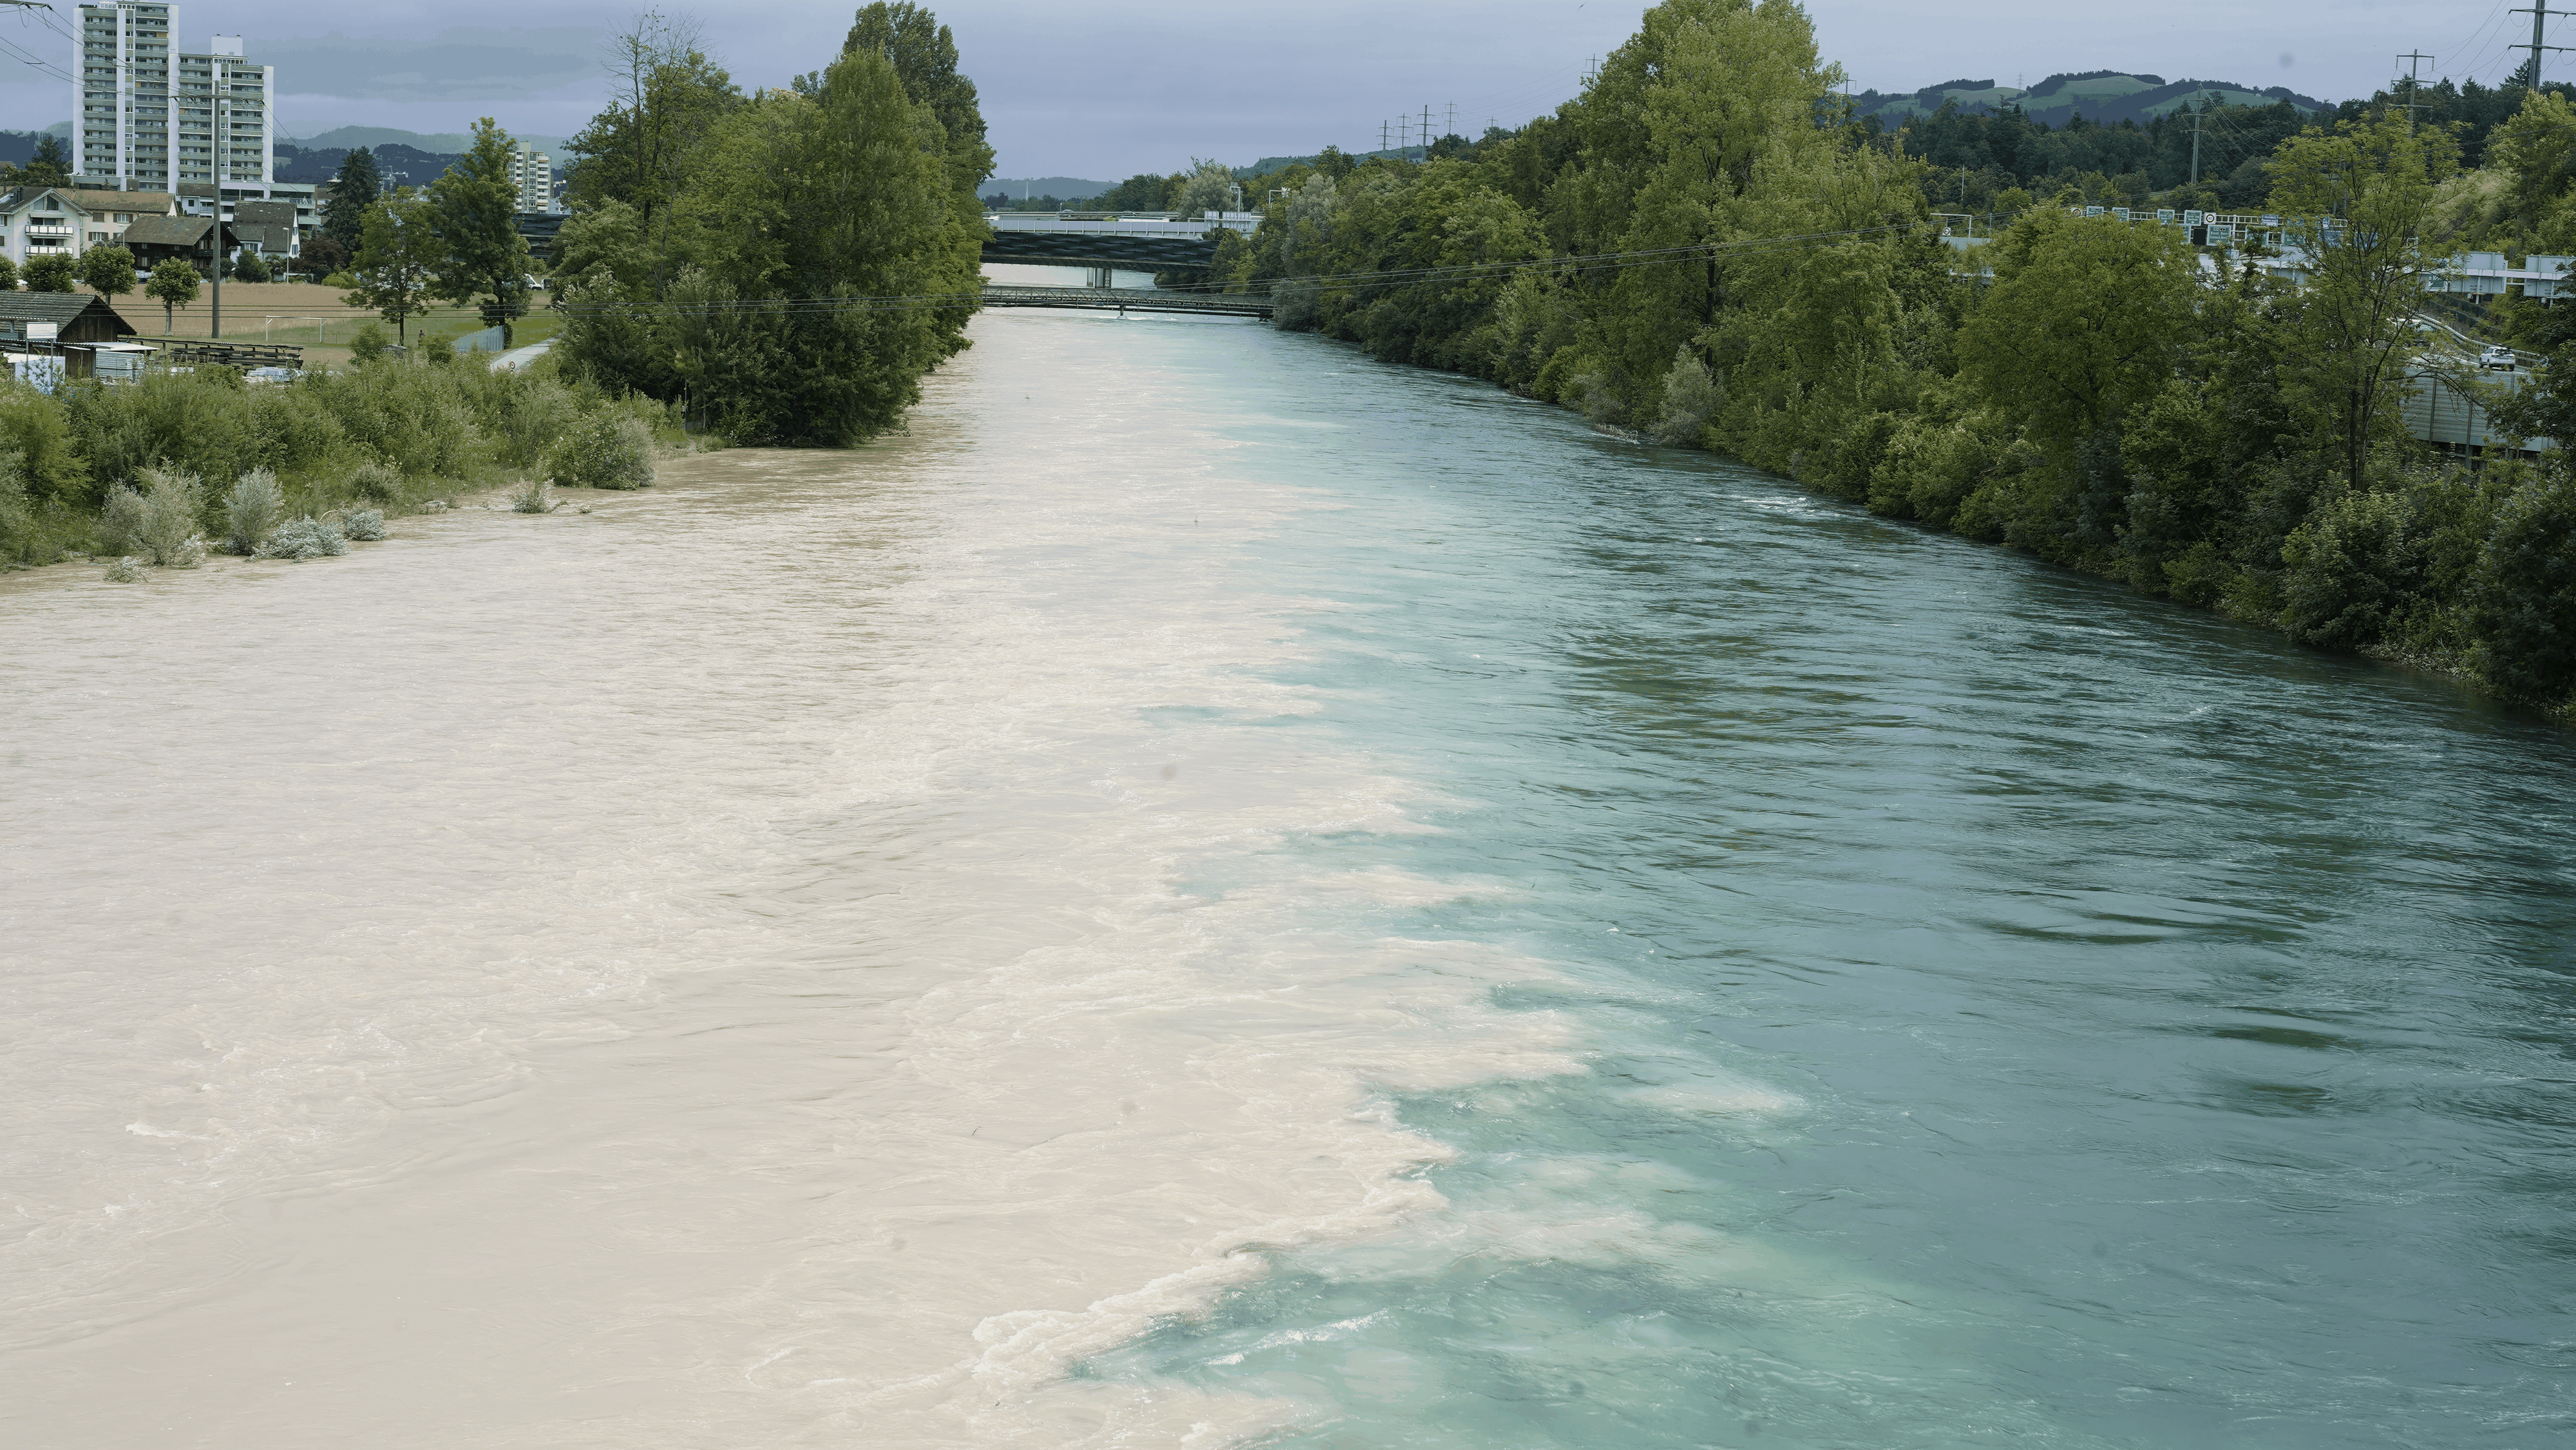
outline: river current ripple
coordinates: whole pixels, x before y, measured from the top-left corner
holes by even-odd
[[[657,489],[542,519],[467,509],[326,562],[237,562],[126,587],[60,568],[0,580],[0,1312],[0,1440],[31,1447],[1308,1445],[1341,1447],[2536,1446],[2576,1435],[2576,752],[2567,737],[2438,682],[2299,651],[2264,633],[1834,505],[1720,460],[1642,448],[1477,384],[1222,320],[986,315],[904,434],[845,455],[738,450],[674,463]]]

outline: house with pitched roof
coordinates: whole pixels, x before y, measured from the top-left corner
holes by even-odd
[[[101,352],[119,355],[113,360],[121,364],[134,349],[119,344],[137,332],[105,298],[83,292],[12,291],[0,292],[0,355],[46,355],[62,357],[65,371],[76,377],[94,376],[98,371]]]
[[[115,191],[90,188],[31,186],[0,195],[0,248],[20,268],[33,256],[51,255],[77,256],[93,247],[120,244],[127,230],[139,220],[177,215],[181,209],[172,193]]]

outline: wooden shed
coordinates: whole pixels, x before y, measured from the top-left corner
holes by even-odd
[[[0,292],[0,353],[61,353],[70,376],[89,377],[95,373],[94,346],[134,336],[137,331],[103,298],[90,293]],[[54,324],[54,338],[30,337],[30,324]]]

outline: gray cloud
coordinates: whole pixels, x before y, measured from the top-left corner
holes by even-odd
[[[1212,154],[1238,163],[1324,145],[1375,146],[1380,123],[1429,104],[1443,123],[1454,100],[1460,130],[1520,122],[1572,95],[1590,58],[1608,53],[1634,31],[1645,0],[1302,0],[1294,6],[1213,5],[1199,0],[926,0],[955,31],[966,71],[980,86],[1002,175],[1112,178]],[[1970,6],[1923,6],[1919,0],[1808,0],[1824,54],[1843,63],[1855,86],[1904,91],[1958,77],[2038,80],[2053,71],[2116,68],[2295,88],[2328,99],[2366,93],[2390,74],[2390,55],[2417,46],[2444,53],[2432,70],[2494,82],[2521,57],[2509,24],[2472,31],[2473,15],[2429,36],[2421,7],[2392,0],[2171,0],[2152,8],[2066,5],[2065,0],[1975,0]],[[350,123],[456,133],[485,113],[520,133],[571,135],[607,98],[600,64],[608,39],[649,0],[369,0],[336,16],[341,34],[272,39],[313,14],[232,0],[178,0],[190,45],[213,33],[244,33],[252,53],[277,67],[286,127],[299,134]],[[769,0],[758,8],[663,0],[666,9],[699,15],[711,50],[742,84],[772,86],[830,62],[861,0]],[[0,64],[0,126],[40,127],[70,116],[69,87]],[[2550,75],[2576,74],[2573,57],[2552,57]]]
[[[271,40],[256,38],[247,47],[253,60],[276,67],[279,93],[367,101],[450,101],[460,103],[522,100],[570,86],[594,83],[608,32],[599,26],[570,26],[533,29],[450,28],[426,40],[350,36],[336,32],[317,38]]]

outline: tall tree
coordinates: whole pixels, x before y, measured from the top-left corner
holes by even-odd
[[[728,74],[703,52],[700,29],[694,22],[648,11],[613,40],[611,66],[615,97],[567,146],[576,158],[568,173],[566,201],[576,209],[598,209],[613,201],[625,206],[654,261],[656,286],[665,281],[670,245],[667,222],[671,207],[687,186],[689,160],[720,120],[746,103]]]
[[[486,326],[500,326],[507,346],[511,320],[526,312],[530,250],[516,223],[518,192],[511,175],[512,142],[491,117],[476,122],[473,142],[465,154],[429,186],[423,219],[435,249],[434,295],[478,306]]]
[[[360,245],[350,267],[356,285],[343,292],[346,305],[370,310],[397,325],[398,341],[407,341],[407,320],[427,308],[438,249],[426,221],[427,201],[409,188],[400,188],[368,209],[363,225]]]
[[[1991,248],[1996,284],[1960,330],[1960,374],[2008,415],[2024,419],[2034,439],[2066,459],[2152,395],[2173,375],[2177,354],[2191,326],[2199,279],[2198,257],[2173,228],[2132,226],[2112,219],[2072,216],[2057,208],[2034,208]]]
[[[370,148],[360,147],[350,150],[330,185],[330,196],[325,205],[321,230],[348,252],[354,252],[360,244],[366,213],[382,196],[381,178]]]
[[[2439,183],[2456,165],[2456,146],[2447,132],[2409,126],[2402,112],[2387,112],[2372,120],[2340,122],[2332,132],[2313,128],[2283,143],[2272,165],[2274,207],[2314,260],[2305,284],[2295,299],[2287,392],[2319,436],[2347,487],[2360,490],[2373,448],[2398,432],[2397,411],[2418,337],[2412,315],[2424,287],[2422,275],[2438,258],[2424,235]]]
[[[959,71],[959,55],[949,28],[939,23],[931,10],[902,0],[895,4],[877,0],[858,11],[843,50],[872,50],[884,53],[892,64],[904,92],[913,103],[929,107],[944,133],[952,183],[975,189],[991,174],[993,158],[974,83]]]
[[[29,162],[21,171],[21,179],[24,184],[38,187],[67,185],[72,177],[69,155],[60,139],[49,133],[39,138]]]

